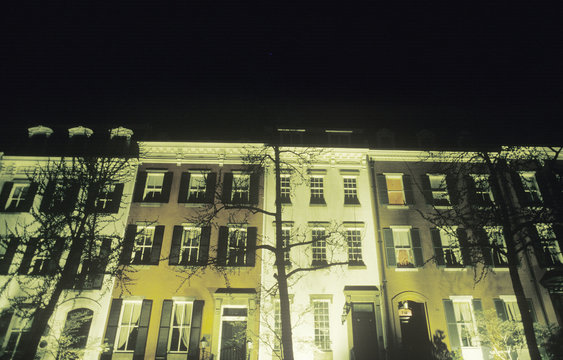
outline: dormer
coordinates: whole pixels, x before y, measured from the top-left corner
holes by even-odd
[[[121,127],[114,128],[110,130],[110,139],[124,139],[128,141],[130,140],[134,132],[130,129],[125,128],[120,126]]]
[[[28,128],[28,137],[31,138],[38,136],[41,136],[46,138],[50,137],[53,133],[54,132],[51,128],[40,125],[38,126]]]
[[[77,126],[79,127],[70,128],[68,129],[69,137],[70,138],[81,136],[88,138],[94,133],[91,129],[81,126]]]

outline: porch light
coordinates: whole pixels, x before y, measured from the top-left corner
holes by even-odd
[[[247,340],[247,348],[250,350],[252,350],[253,346],[253,344],[252,340]]]
[[[405,324],[409,322],[409,321],[412,316],[412,311],[413,310],[408,307],[408,301],[404,301],[400,306],[398,310],[398,314],[399,316],[400,322]]]
[[[200,346],[202,349],[206,349],[207,348],[209,344],[205,337],[203,337],[200,342]]]

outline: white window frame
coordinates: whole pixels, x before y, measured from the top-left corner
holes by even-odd
[[[480,346],[478,334],[477,325],[474,308],[473,307],[473,298],[470,296],[451,296],[456,324],[458,332],[459,342],[462,348],[477,348]],[[461,321],[458,315],[462,314],[460,307],[460,303],[466,305],[469,309],[471,319],[462,319],[465,321]],[[470,345],[464,346],[464,339],[467,339]],[[464,336],[468,331],[468,337]]]
[[[201,228],[194,226],[184,225],[183,228],[182,237],[180,246],[179,263],[181,264],[190,263],[189,261],[192,257],[195,251],[195,256],[196,262],[198,261],[201,242]],[[187,260],[184,260],[184,254],[187,254]]]
[[[247,264],[247,251],[248,241],[247,224],[238,224],[234,225],[232,224],[228,226],[228,230],[227,249],[226,253],[227,265],[232,266],[239,266]],[[243,262],[237,261],[238,256],[243,256]],[[231,262],[233,252],[235,252],[234,263]]]
[[[291,234],[292,228],[293,227],[286,226],[282,226],[282,233],[283,245],[284,247],[288,247],[290,245],[292,233]],[[285,264],[290,263],[290,250],[286,251],[288,252],[284,252],[284,261],[287,263]]]
[[[412,230],[410,226],[392,226],[391,229],[392,230],[394,247],[395,251],[396,265],[397,268],[412,268],[416,267],[414,256],[414,252],[412,244],[411,231]],[[408,240],[408,246],[404,244],[400,245],[397,244],[397,240],[399,239],[398,233],[406,233]],[[406,251],[409,260],[409,264],[405,264],[403,265],[399,262],[401,251]]]
[[[21,316],[14,312],[4,338],[4,343],[0,345],[2,345],[2,349],[4,352],[7,351],[7,347],[14,333],[16,337],[17,337],[11,354],[10,354],[8,359],[13,359],[15,355],[23,335],[27,333],[31,330],[32,318],[25,316]]]
[[[528,172],[519,172],[520,178],[524,192],[528,200],[534,202],[538,201],[540,202],[542,201],[542,197],[536,177],[535,172],[526,171]]]
[[[357,189],[358,187],[357,180],[357,176],[343,176],[343,184],[345,203],[347,198],[351,202],[359,201],[358,200],[358,193]]]
[[[438,201],[443,200],[447,201],[448,205],[452,203],[451,202],[447,186],[446,178],[446,174],[427,174],[429,181],[433,200]]]
[[[218,338],[219,340],[218,354],[218,358],[221,359],[221,349],[222,345],[221,342],[222,340],[223,322],[238,321],[242,321],[246,322],[246,336],[248,340],[248,314],[249,310],[248,306],[244,305],[232,305],[228,304],[226,305],[222,305],[221,308],[220,329]],[[235,308],[242,309],[246,309],[246,316],[224,315],[225,308],[229,308],[233,309]],[[245,350],[248,352],[248,349]]]
[[[406,197],[404,189],[403,174],[384,174],[386,182],[388,201],[389,205],[397,205],[402,206],[406,204]],[[391,189],[389,185],[389,180],[399,180],[401,189]],[[392,202],[393,194],[399,194],[402,199],[402,202]]]
[[[475,186],[476,195],[480,198],[483,203],[489,203],[494,204],[494,197],[490,183],[490,176],[487,174],[470,174],[473,179]]]
[[[324,176],[322,175],[311,175],[310,178],[310,191],[311,199],[316,199],[320,200],[324,199]]]
[[[124,344],[126,349],[122,350],[118,350],[120,335],[126,329],[130,329],[127,334],[131,334],[134,328],[139,328],[142,309],[142,300],[124,300],[121,307],[119,319],[118,326],[116,333],[114,349],[115,352],[130,353],[134,352],[134,349],[127,349],[129,345],[129,336],[127,336]],[[129,314],[128,324],[124,324],[123,319],[126,307],[126,306],[132,306],[131,310]],[[139,317],[137,318],[136,325],[131,323],[137,306],[138,308]],[[137,338],[135,342],[136,344]]]
[[[312,254],[312,260],[313,262],[317,261],[321,263],[327,261],[327,249],[326,245],[327,241],[326,228],[322,227],[315,227],[311,229],[311,240],[315,242],[311,242]],[[314,240],[317,238],[322,238],[319,240]]]
[[[250,201],[250,183],[251,177],[249,174],[237,173],[233,173],[232,187],[231,192],[231,201],[236,201],[246,203]]]
[[[193,199],[193,200],[200,199],[204,199],[206,195],[206,189],[207,185],[206,180],[206,174],[198,172],[190,173],[189,185],[188,190],[188,200]]]
[[[280,351],[282,343],[282,337],[281,314],[281,305],[279,299],[275,299],[273,303],[274,303],[274,315],[273,338],[274,336],[273,343],[274,341],[273,348],[274,351]]]
[[[173,303],[172,312],[170,322],[170,327],[169,338],[168,342],[167,347],[169,353],[187,353],[189,350],[189,343],[193,312],[193,301],[180,301],[174,300]],[[172,344],[173,333],[176,328],[179,333],[177,349],[181,349],[180,348],[182,341],[183,334],[187,331],[188,335],[187,334],[188,343],[185,350],[171,350]],[[186,309],[182,312],[181,320],[179,325],[174,325],[174,321],[176,313],[177,306],[184,306],[182,307],[190,306],[189,313],[190,314],[186,314]],[[188,321],[186,324],[186,315],[188,316]]]
[[[563,265],[563,255],[560,248],[555,232],[554,232],[552,224],[548,223],[536,223],[535,225],[538,235],[540,238],[542,249],[546,255],[551,258],[551,262],[555,265]]]
[[[453,233],[456,233],[457,229],[457,226],[452,226],[449,228],[438,228],[439,231],[441,244],[444,256],[444,259],[446,267],[456,267],[464,265],[459,240]],[[450,256],[456,260],[456,263],[448,263],[448,256]]]
[[[140,260],[141,262],[145,255],[145,252],[151,252],[154,244],[154,240],[156,227],[155,225],[139,224],[137,226],[137,233],[135,237],[133,249],[131,256],[131,262],[133,262],[136,256],[137,252],[141,252]],[[142,237],[143,242],[140,245],[139,241]],[[148,239],[150,241],[150,245],[146,244]]]
[[[147,201],[150,194],[154,194],[150,197],[160,196],[163,192],[164,184],[165,171],[147,171],[147,175],[143,197],[143,201]],[[151,180],[154,179],[154,181]]]
[[[317,348],[321,351],[331,351],[330,326],[330,299],[312,299],[313,320],[314,326],[314,343]]]
[[[520,322],[522,321],[521,315],[517,302],[516,296],[514,295],[500,295],[499,297],[503,302],[505,307],[507,318],[507,320],[511,321]]]
[[[8,198],[6,202],[5,209],[9,209],[11,207],[15,209],[19,207],[21,203],[25,201],[28,195],[31,184],[28,182],[14,182]],[[16,192],[21,189],[17,194]],[[11,205],[15,202],[14,206]]]
[[[348,248],[348,261],[354,263],[363,263],[362,250],[362,229],[358,228],[346,228],[346,240]]]
[[[291,195],[291,175],[287,174],[281,174],[280,177],[280,197],[285,198],[289,199]]]

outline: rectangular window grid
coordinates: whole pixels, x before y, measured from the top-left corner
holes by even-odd
[[[5,209],[9,210],[13,209],[17,209],[22,202],[26,199],[30,187],[30,183],[14,183],[10,194],[8,199],[6,203],[6,207]]]
[[[314,340],[315,344],[319,350],[330,351],[331,347],[330,337],[329,308],[329,301],[325,300],[313,300],[314,322]]]
[[[275,300],[274,303],[274,350],[279,351],[281,348],[281,339],[282,335],[281,326],[281,309],[279,300]]]
[[[227,250],[227,265],[244,265],[246,262],[247,231],[246,227],[229,227],[229,236]]]
[[[113,192],[115,191],[115,184],[108,184],[101,190],[96,201],[95,205],[96,209],[103,210],[105,209],[111,204]]]
[[[139,325],[142,301],[123,301],[118,329],[116,334],[117,341],[115,345],[115,351],[134,351],[136,343]]]
[[[310,178],[311,199],[315,199],[317,200],[324,199],[324,178],[319,176],[315,176]]]
[[[471,174],[475,184],[476,195],[483,204],[493,204],[494,200],[493,194],[491,189],[488,175],[478,174]]]
[[[322,263],[326,262],[327,258],[326,247],[326,233],[325,229],[312,229],[312,259],[313,263]]]
[[[478,346],[477,334],[475,322],[473,316],[472,306],[470,301],[454,301],[453,305],[455,317],[458,329],[458,335],[460,336],[461,346],[464,347],[474,347]]]
[[[164,176],[164,172],[156,173],[149,172],[147,175],[146,183],[143,198],[146,201],[152,199],[161,195],[163,188]]]
[[[201,233],[201,229],[197,227],[184,227],[183,232],[180,253],[180,259],[179,261],[181,265],[192,264],[196,264],[198,260]]]
[[[233,174],[232,195],[232,201],[235,202],[248,203],[249,201],[250,177],[250,175],[242,174]]]
[[[31,329],[32,319],[27,317],[23,316],[14,315],[12,318],[10,331],[7,337],[8,339],[6,346],[3,352],[7,359],[15,359],[21,356],[20,353],[24,344],[22,340]]]
[[[537,183],[535,175],[533,172],[523,172],[519,174],[522,182],[523,188],[527,198],[531,202],[539,202],[542,200],[538,184]]]
[[[488,226],[484,228],[486,233],[490,244],[493,246],[492,250],[493,264],[499,266],[503,266],[509,264],[506,255],[506,245],[503,233],[502,227],[498,226]]]
[[[291,228],[287,227],[283,227],[285,228],[282,228],[282,233],[283,245],[284,247],[288,247],[290,243],[291,235]],[[284,260],[286,263],[290,263],[290,251],[288,248],[288,250],[284,252]]]
[[[285,199],[289,199],[290,197],[291,184],[290,181],[291,180],[290,175],[281,175],[280,178],[280,196]]]
[[[361,231],[358,229],[346,229],[346,235],[348,247],[348,261],[352,263],[362,263],[362,250]]]
[[[206,190],[206,180],[204,174],[197,173],[193,173],[190,175],[189,188],[189,192],[188,197],[189,201],[193,201],[202,200],[205,198]]]
[[[192,313],[192,302],[175,301],[173,305],[172,318],[170,323],[169,350],[171,352],[187,352],[189,344],[190,332]]]
[[[405,198],[403,186],[402,175],[386,175],[386,183],[387,187],[389,204],[392,205],[403,205],[406,203]]]
[[[28,274],[42,274],[46,272],[50,258],[50,254],[49,250],[48,245],[45,239],[40,239],[37,244],[34,255],[30,264],[29,270]]]
[[[147,226],[139,225],[137,228],[137,233],[135,239],[134,248],[132,252],[132,256],[131,263],[138,263],[148,261],[151,251],[153,243],[155,228],[155,226]]]
[[[446,205],[450,204],[450,200],[449,195],[447,189],[446,180],[446,176],[442,174],[431,174],[433,175],[428,175],[430,183],[433,199],[440,205]]]
[[[549,266],[555,266],[563,264],[563,256],[556,237],[555,233],[551,224],[542,223],[535,224],[538,234],[540,238],[541,244]]]
[[[345,177],[343,178],[344,186],[344,192],[345,202],[353,202],[357,200],[357,181],[356,177]]]
[[[458,239],[454,234],[457,228],[453,228],[449,229],[439,229],[442,248],[443,249],[445,264],[452,267],[461,266],[462,264],[462,257]]]
[[[397,261],[397,267],[414,267],[414,258],[413,251],[411,243],[410,234],[410,229],[397,229],[392,229],[393,233],[393,237],[395,250],[395,254]]]
[[[521,316],[521,314],[518,307],[516,299],[515,299],[511,301],[503,300],[506,310],[507,315],[507,319],[510,321],[515,321],[519,322],[522,321]]]

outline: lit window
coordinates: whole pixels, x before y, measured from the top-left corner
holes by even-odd
[[[445,206],[450,205],[450,198],[447,189],[446,179],[446,175],[440,174],[429,174],[428,177],[429,178],[432,195],[433,200],[433,204],[437,206]]]
[[[118,340],[115,345],[115,351],[134,351],[136,345],[142,302],[140,301],[123,301],[117,333],[117,338]]]
[[[200,246],[201,232],[201,228],[197,227],[187,227],[185,226],[183,230],[182,241],[181,243],[179,265],[198,264],[198,259]]]
[[[402,175],[385,175],[386,182],[388,195],[389,205],[403,205],[406,203],[403,185]]]
[[[482,205],[493,204],[494,200],[493,194],[491,189],[489,175],[481,174],[472,174],[473,182],[474,180],[476,194],[478,203]]]
[[[459,300],[453,300],[453,306],[455,318],[458,330],[458,335],[460,338],[460,343],[462,347],[478,347],[477,330],[475,320],[473,316],[473,309],[472,304],[470,300],[465,301]]]
[[[459,241],[455,234],[457,227],[454,227],[446,229],[440,228],[439,231],[444,260],[446,267],[458,267],[462,266],[462,256],[460,248]]]
[[[30,332],[31,328],[32,319],[24,315],[21,316],[15,315],[12,317],[10,325],[7,336],[7,342],[3,352],[4,356],[8,359],[16,359],[20,356],[23,349],[24,343],[23,339]]]
[[[536,223],[535,226],[541,242],[541,246],[543,251],[543,256],[545,261],[545,265],[548,267],[558,266],[563,264],[563,256],[556,237],[555,233],[553,229],[552,224],[542,223]]]
[[[281,201],[284,203],[289,203],[291,202],[290,198],[291,192],[291,179],[290,175],[286,174],[282,174],[281,176],[280,174],[280,193]]]
[[[484,227],[487,237],[492,248],[491,250],[493,265],[498,266],[507,266],[508,262],[506,255],[506,245],[503,233],[503,229],[499,226],[488,226]]]
[[[227,254],[227,265],[233,266],[234,265],[245,265],[247,260],[247,228],[243,226],[230,226],[229,229],[228,239]]]
[[[353,264],[363,264],[362,255],[362,250],[361,231],[358,229],[346,229],[346,238],[348,246],[348,261]]]
[[[541,202],[542,198],[536,178],[535,173],[533,172],[520,172],[519,175],[522,183],[525,196],[525,200],[531,203]]]
[[[162,194],[163,188],[164,178],[165,172],[148,172],[147,175],[145,187],[143,197],[143,201],[150,201],[158,198]]]
[[[189,344],[192,312],[192,302],[188,302],[174,301],[171,321],[169,343],[168,350],[171,352],[187,352]]]
[[[233,174],[232,192],[231,194],[232,198],[232,202],[237,203],[249,203],[250,181],[250,175],[244,174]]]
[[[356,204],[360,201],[358,201],[357,188],[357,178],[355,177],[345,177],[343,178],[344,188],[344,203],[347,204]]]
[[[331,349],[330,333],[329,312],[329,300],[313,300],[314,322],[314,342],[316,346],[319,350],[326,351],[330,351]]]
[[[193,173],[190,175],[189,188],[188,201],[193,202],[199,202],[205,200],[206,190],[206,180],[204,174]]]
[[[411,240],[410,229],[404,228],[392,228],[395,251],[395,255],[397,263],[397,267],[414,267],[415,264],[412,245]]]
[[[324,228],[318,228],[316,229],[312,229],[312,261],[313,265],[318,265],[325,264],[327,260],[326,245],[326,232]]]
[[[310,179],[310,189],[311,193],[310,202],[313,204],[323,204],[325,203],[324,196],[324,178],[321,176],[312,176]]]
[[[132,252],[131,263],[134,264],[148,263],[150,259],[151,252],[154,240],[155,226],[147,226],[139,225],[137,228],[137,233],[135,237],[135,241],[134,248]]]
[[[6,204],[5,210],[15,210],[19,208],[21,204],[25,201],[28,195],[30,187],[30,183],[14,183],[7,201]]]

